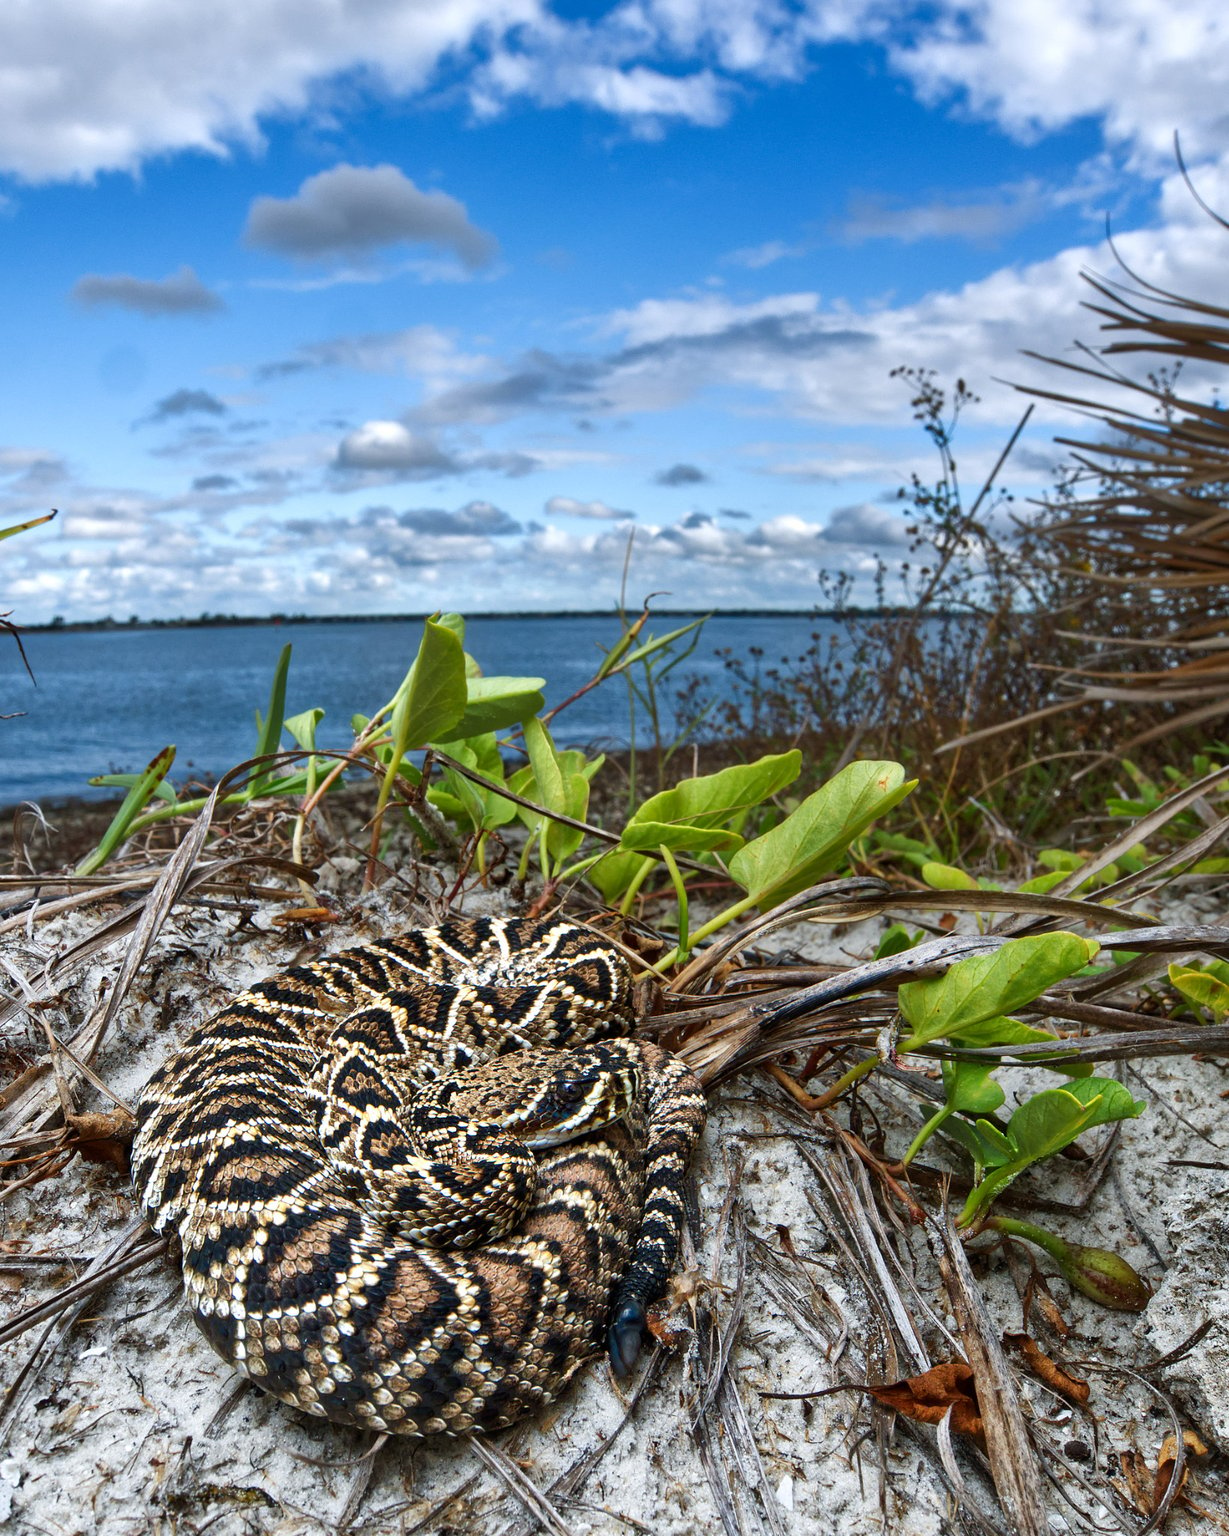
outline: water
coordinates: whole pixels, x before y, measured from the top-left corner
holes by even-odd
[[[285,642],[293,645],[286,714],[319,706],[327,711],[317,739],[322,746],[348,747],[353,712],[371,713],[391,697],[413,658],[422,629],[420,621],[385,622],[28,634],[24,642],[38,685],[31,684],[10,641],[0,647],[0,715],[24,711],[18,718],[0,720],[0,807],[64,797],[113,798],[117,791],[91,789],[86,781],[99,773],[138,771],[168,742],[178,747],[172,782],[214,778],[255,751],[254,709],[265,709],[277,656]],[[561,702],[588,680],[619,629],[613,616],[545,616],[470,619],[465,644],[487,672],[545,677],[548,707]],[[761,647],[768,662],[802,653],[819,621],[798,614],[717,615],[706,623],[694,653],[674,671],[663,692],[671,698],[684,678],[698,678],[702,687],[719,696],[727,690],[719,649]],[[629,745],[627,691],[623,679],[611,679],[567,709],[552,727],[558,743],[617,749]],[[661,617],[652,626],[659,636],[687,622],[686,617]],[[636,734],[646,741],[643,721]]]

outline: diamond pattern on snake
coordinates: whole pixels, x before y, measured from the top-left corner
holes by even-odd
[[[178,1237],[189,1310],[216,1352],[267,1392],[305,1411],[336,1421],[410,1436],[500,1429],[554,1399],[582,1364],[605,1346],[617,1375],[627,1375],[637,1358],[647,1306],[661,1294],[677,1257],[685,1171],[704,1122],[704,1092],[686,1065],[658,1046],[632,1038],[631,974],[622,956],[597,933],[573,923],[488,918],[447,922],[326,956],[259,983],[195,1029],[153,1075],[140,1096],[132,1163],[134,1189],[153,1228]]]

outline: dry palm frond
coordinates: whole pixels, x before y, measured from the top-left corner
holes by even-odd
[[[1038,534],[1069,577],[1076,602],[1062,605],[1062,628],[1088,648],[1073,665],[1057,670],[1051,714],[1105,701],[1133,708],[1141,714],[1123,752],[1187,727],[1229,717],[1229,411],[1213,393],[1210,399],[1178,388],[1184,366],[1206,379],[1209,369],[1229,367],[1229,307],[1168,291],[1123,266],[1126,282],[1083,273],[1094,295],[1083,306],[1099,318],[1109,341],[1095,349],[1081,344],[1079,361],[1026,353],[1085,381],[1068,391],[1021,386],[1023,392],[1075,409],[1095,425],[1090,434],[1055,439],[1070,452],[1074,472],[1065,499],[1049,506],[1050,519]],[[1127,355],[1157,359],[1156,369],[1144,381],[1128,376],[1108,359]],[[964,744],[1023,723],[1022,718],[961,737]]]

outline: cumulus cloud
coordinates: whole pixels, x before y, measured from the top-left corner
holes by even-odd
[[[706,483],[710,477],[702,470],[693,464],[681,462],[659,472],[654,478],[656,484],[667,487],[677,487]]]
[[[1037,0],[1023,7],[1010,0],[980,0],[973,6],[942,0],[910,30],[907,41],[896,37],[891,16],[868,0],[857,0],[845,13],[833,12],[833,29],[855,36],[875,35],[887,45],[892,64],[910,78],[925,102],[954,97],[1023,140],[1086,118],[1100,119],[1109,142],[1125,145],[1138,162],[1169,163],[1173,128],[1181,124],[1210,135],[1205,144],[1224,143],[1224,102],[1229,83],[1229,15],[1216,0],[1189,0],[1180,7],[1135,0],[1108,8],[1097,0]]]
[[[235,144],[259,144],[263,118],[305,113],[326,94],[328,81],[344,78],[402,98],[429,88],[441,59],[462,64],[458,84],[480,116],[493,114],[518,97],[558,106],[574,103],[624,119],[648,132],[674,119],[709,125],[724,120],[735,89],[720,71],[762,73],[775,50],[782,66],[806,48],[801,16],[783,23],[770,0],[732,10],[703,6],[691,21],[676,6],[620,7],[597,21],[562,22],[541,0],[446,0],[427,9],[406,7],[405,0],[293,0],[128,0],[121,28],[110,0],[40,0],[39,4],[0,7],[0,56],[5,62],[6,90],[0,98],[0,166],[32,181],[90,176],[105,169],[135,170],[148,157],[184,148],[223,155]]]
[[[478,535],[500,537],[520,533],[523,526],[505,511],[488,502],[475,500],[452,512],[433,508],[404,510],[396,516],[399,525],[415,532],[436,535]]]
[[[293,197],[281,199],[263,195],[252,202],[243,236],[246,245],[303,260],[367,257],[390,245],[427,243],[450,250],[466,270],[475,271],[490,264],[496,249],[494,239],[471,223],[462,202],[440,191],[423,192],[395,166],[359,167],[343,163],[306,179]]]
[[[234,489],[240,483],[234,478],[224,474],[215,473],[197,477],[192,482],[192,490],[200,493],[220,492]]]
[[[88,307],[112,306],[131,310],[149,317],[192,314],[205,314],[220,311],[225,307],[221,298],[202,283],[192,267],[185,265],[166,278],[153,280],[126,274],[87,274],[78,279],[71,290],[72,299]]]
[[[510,452],[457,453],[445,449],[431,436],[411,429],[400,421],[372,420],[346,435],[337,448],[333,463],[336,471],[349,478],[356,478],[363,482],[401,480],[425,481],[463,474],[475,470],[486,470],[512,477],[524,476],[539,467],[539,461],[528,453]]]
[[[741,306],[717,294],[673,300],[645,300],[633,309],[614,312],[603,324],[606,334],[622,333],[627,344],[607,354],[561,356],[537,349],[494,376],[448,388],[428,397],[413,413],[424,424],[490,424],[532,412],[582,410],[592,415],[664,409],[679,404],[710,384],[762,383],[780,393],[797,374],[833,374],[830,360],[874,348],[876,333],[866,325],[851,325],[849,317],[821,313],[816,294],[785,294]]]
[[[432,439],[410,431],[404,424],[394,421],[373,420],[345,436],[337,450],[336,463],[340,469],[390,471],[406,474],[420,474],[425,477],[456,472],[453,462]]]
[[[583,501],[564,496],[553,496],[545,503],[544,512],[549,516],[566,516],[599,521],[625,521],[634,519],[635,513],[628,511],[616,509],[599,500]]]
[[[828,517],[821,534],[825,542],[862,547],[905,546],[909,541],[905,522],[899,515],[885,507],[871,503],[860,503],[836,509]]]

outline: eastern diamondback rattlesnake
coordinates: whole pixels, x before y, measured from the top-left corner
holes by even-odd
[[[704,1120],[703,1090],[684,1064],[655,1045],[631,1040],[630,974],[621,956],[595,933],[571,924],[478,919],[410,933],[327,956],[260,983],[191,1033],[141,1093],[132,1164],[135,1190],[153,1227],[179,1235],[188,1305],[214,1349],[271,1395],[328,1419],[409,1435],[497,1429],[556,1396],[584,1360],[607,1342],[615,1369],[624,1374],[636,1357],[646,1304],[660,1294],[674,1263],[682,1215],[682,1178]]]

